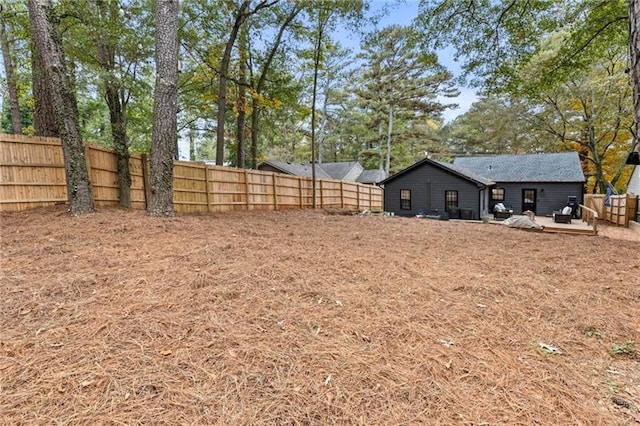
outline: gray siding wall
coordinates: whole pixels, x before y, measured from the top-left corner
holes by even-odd
[[[360,175],[361,175],[364,170],[364,168],[359,164],[355,164],[344,177],[342,180],[344,181],[351,182],[355,182]]]
[[[283,171],[275,168],[270,165],[266,164],[263,164],[258,167],[258,170],[263,171],[280,173],[284,173]]]
[[[473,219],[479,219],[480,193],[481,189],[473,183],[430,164],[426,163],[385,184],[384,191],[384,210],[401,216],[412,216],[417,214],[421,211],[427,213],[434,210],[445,212],[445,190],[458,190],[458,208],[471,209],[473,213]],[[411,189],[411,210],[400,209],[400,193],[402,189]]]
[[[628,186],[627,192],[631,194],[633,194],[640,195],[640,166],[635,166],[630,179]]]
[[[509,207],[513,208],[515,214],[522,214],[522,189],[536,189],[536,215],[549,215],[556,211],[560,210],[567,204],[568,196],[575,196],[578,204],[583,204],[583,183],[579,182],[575,183],[542,183],[538,182],[530,183],[497,183],[494,187],[505,188],[505,199],[504,204]]]

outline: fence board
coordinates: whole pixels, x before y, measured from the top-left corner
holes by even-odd
[[[248,210],[271,210],[309,208],[313,205],[313,179],[270,172],[240,169],[211,165],[200,162],[174,161],[174,207],[178,213],[218,212]],[[67,202],[66,181],[62,151],[59,139],[0,134],[0,211],[13,211]],[[326,180],[316,180],[316,199],[318,207],[334,208],[382,210],[383,195],[381,188],[357,183]],[[96,206],[113,207],[118,206],[117,157],[113,151],[91,144],[86,144],[85,150]],[[129,163],[132,182],[131,189],[132,208],[145,209],[149,190],[148,178],[149,168],[149,158],[145,155],[132,154]]]
[[[637,214],[638,196],[630,194],[613,195],[609,197],[609,206],[605,205],[606,196],[603,194],[585,194],[584,199],[584,205],[597,211],[599,217],[617,225],[627,227],[629,226],[629,221],[634,219]]]
[[[203,163],[175,161],[173,172],[173,201],[175,210],[182,213],[195,213],[208,211],[207,182],[206,167]]]

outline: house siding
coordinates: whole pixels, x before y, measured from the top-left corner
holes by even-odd
[[[583,182],[577,182],[546,183],[542,182],[521,182],[515,183],[497,182],[494,187],[505,189],[505,206],[512,208],[515,214],[522,214],[522,189],[536,189],[536,215],[549,215],[567,205],[568,196],[576,196],[576,201],[579,205],[583,203]],[[492,202],[490,208],[494,203]]]
[[[258,167],[258,170],[269,172],[283,173],[287,173],[283,171],[272,166],[268,164],[263,164]]]
[[[344,177],[342,180],[345,181],[353,182],[357,181],[358,177],[364,172],[364,169],[360,164],[356,163],[349,171]]]
[[[638,195],[640,195],[640,166],[635,166],[631,176],[630,179],[628,186],[627,193]]]
[[[475,184],[463,178],[432,165],[425,163],[407,172],[395,179],[385,183],[384,188],[384,210],[402,216],[413,216],[422,211],[426,213],[437,211],[445,212],[445,191],[450,190],[458,191],[458,208],[472,210],[474,219],[480,219],[480,188]],[[400,192],[403,188],[411,190],[411,210],[400,209]]]

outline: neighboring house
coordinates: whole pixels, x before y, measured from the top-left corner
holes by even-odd
[[[312,177],[312,167],[310,163],[297,163],[274,160],[267,160],[269,161],[260,162],[257,167],[258,170],[267,171],[305,177]],[[317,166],[315,172],[317,179],[331,179],[330,175]]]
[[[635,220],[640,223],[640,166],[635,165],[628,184],[627,189],[627,193],[634,194],[639,196],[637,202],[637,208]]]
[[[627,193],[631,194],[640,195],[640,166],[635,165],[628,184],[627,189]]]
[[[528,210],[538,215],[549,215],[567,205],[569,197],[575,197],[575,203],[580,205],[583,201],[583,196],[585,179],[581,166],[579,156],[575,151],[565,153],[558,153],[456,158],[453,164],[492,180],[496,183],[491,189],[491,194],[489,207],[491,211],[496,203],[500,202],[512,208],[515,213],[521,213]]]
[[[477,219],[490,213],[496,203],[502,203],[518,214],[528,210],[532,211],[538,215],[547,215],[566,206],[570,196],[575,198],[575,203],[580,204],[583,200],[583,188],[585,180],[577,153],[516,155],[483,157],[457,157],[451,165],[427,159],[422,160],[381,182],[385,190],[385,211],[391,211],[398,215],[414,215],[421,212],[430,213],[436,211],[449,213],[453,217]]]
[[[489,187],[494,183],[490,180],[467,171],[463,171],[453,165],[443,163],[425,158],[379,183],[384,189],[384,210],[402,216],[411,216],[419,214],[441,214],[446,212],[452,216],[467,219],[478,219],[487,213],[488,205]]]
[[[376,184],[386,177],[384,171],[376,170],[365,170],[359,162],[337,162],[333,163],[316,163],[316,179],[329,179],[370,184]],[[312,177],[312,168],[310,163],[298,163],[275,160],[268,160],[258,164],[258,170],[275,172],[304,177]]]

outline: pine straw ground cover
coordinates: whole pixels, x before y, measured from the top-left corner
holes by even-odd
[[[75,218],[67,217],[62,207],[0,215],[2,237],[0,323],[0,424],[207,424],[230,425],[334,424],[387,425],[437,424],[486,425],[579,424],[631,425],[640,423],[640,240],[617,230],[617,238],[532,233],[494,225],[391,217],[334,215],[317,211],[259,212],[177,217],[173,219],[148,218],[144,213],[110,210]]]

